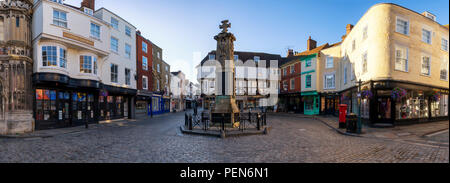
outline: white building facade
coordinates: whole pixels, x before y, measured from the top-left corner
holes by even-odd
[[[132,104],[136,93],[136,81],[134,77],[136,71],[135,28],[119,18],[116,19],[122,27],[122,31],[118,31],[112,23],[103,18],[112,16],[112,13],[105,9],[95,10],[95,5],[92,3],[87,6],[76,7],[64,4],[63,1],[45,0],[36,0],[34,5],[33,32],[32,38],[34,67],[33,82],[36,94],[34,112],[36,123],[36,129],[45,129],[81,125],[87,122],[94,123],[104,120],[133,117],[134,109]],[[126,36],[125,26],[129,26],[130,38]],[[112,38],[119,39],[117,44]],[[120,32],[125,36],[120,37]]]

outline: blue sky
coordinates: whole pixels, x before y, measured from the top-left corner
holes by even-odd
[[[345,33],[345,25],[350,24],[355,24],[371,6],[378,3],[387,2],[398,4],[420,13],[428,11],[436,15],[438,22],[444,25],[449,23],[449,0],[395,0],[391,1],[369,0],[247,0],[131,0],[124,1],[118,0],[97,0],[96,8],[104,7],[116,13],[137,27],[143,35],[162,48],[164,60],[170,64],[172,71],[182,70],[191,81],[195,81],[196,73],[194,68],[208,52],[215,49],[216,44],[213,38],[220,31],[218,27],[222,20],[229,19],[232,24],[230,31],[236,35],[235,50],[244,51],[266,52],[285,56],[288,47],[298,51],[306,50],[306,41],[310,35],[320,44],[339,42]],[[82,0],[65,0],[68,4],[79,5]],[[194,59],[193,52],[201,52],[201,57]]]

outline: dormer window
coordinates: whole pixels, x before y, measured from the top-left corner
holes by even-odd
[[[84,13],[88,14],[89,15],[93,15],[93,10],[85,7],[83,9]]]
[[[63,0],[50,0],[53,2],[60,3],[58,4],[63,4]]]
[[[434,21],[436,21],[436,16],[432,14],[431,13],[426,11],[426,12],[423,13],[424,16]]]

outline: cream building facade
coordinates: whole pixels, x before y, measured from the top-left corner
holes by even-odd
[[[395,4],[383,3],[375,5],[368,10],[355,26],[348,25],[346,34],[340,46],[325,50],[321,53],[326,56],[339,55],[336,72],[340,78],[335,81],[336,88],[332,91],[340,91],[340,103],[348,104],[350,112],[358,112],[357,98],[358,88],[358,81],[363,82],[359,90],[363,91],[361,110],[362,117],[371,124],[385,123],[392,124],[404,124],[412,122],[421,122],[444,119],[448,119],[449,88],[448,77],[449,61],[448,48],[449,32],[448,25],[444,26],[436,22],[436,17],[427,11],[421,14]],[[325,68],[323,74],[329,73]],[[336,52],[340,48],[340,55]],[[321,62],[326,63],[326,59]],[[398,91],[399,95],[395,95]]]

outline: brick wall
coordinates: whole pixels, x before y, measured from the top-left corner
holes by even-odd
[[[142,80],[143,76],[147,76],[148,80],[148,92],[149,90],[150,92],[153,87],[152,70],[153,59],[152,50],[152,45],[150,41],[145,39],[145,38],[138,34],[136,36],[136,42],[137,58],[136,60],[137,64],[136,66],[138,79],[137,77],[137,89],[139,90],[143,90],[143,85]],[[147,70],[144,70],[142,63],[143,59],[143,56],[147,57],[148,62],[147,63]],[[146,54],[143,50],[143,42],[147,44],[147,52]]]

